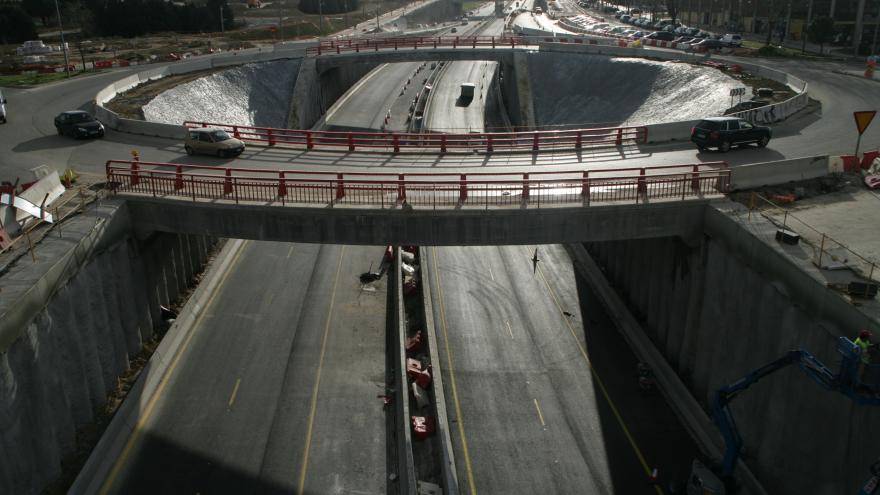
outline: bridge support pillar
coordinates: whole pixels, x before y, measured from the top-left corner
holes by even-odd
[[[131,163],[131,172],[130,185],[133,186],[140,184],[139,167],[139,161],[136,156]]]
[[[224,185],[223,191],[224,189],[224,194],[229,194],[232,192],[233,188],[231,173],[231,169],[226,168],[225,172]]]
[[[460,191],[459,198],[460,202],[464,203],[467,199],[467,193],[468,195],[467,187],[467,183],[466,174],[461,174],[460,179]]]
[[[176,168],[175,174],[175,178],[174,189],[177,190],[183,189],[182,166],[178,165]]]
[[[487,135],[487,151],[488,153],[492,153],[494,149],[493,144],[493,139],[491,135]]]
[[[440,149],[441,153],[446,153],[447,149],[446,134],[442,134],[440,140]]]
[[[404,174],[399,174],[398,179],[398,199],[397,197],[398,202],[406,201],[406,189],[404,179]]]
[[[275,145],[275,141],[273,131],[270,127],[270,129],[267,129],[267,140],[269,145],[271,146]]]
[[[578,130],[576,137],[576,141],[575,146],[578,150],[582,149],[582,132]]]
[[[400,150],[399,135],[395,134],[392,137],[394,153],[398,153]]]
[[[699,190],[700,186],[699,181],[699,167],[698,163],[693,165],[693,170],[691,184],[691,188],[695,190]]]
[[[340,200],[344,197],[345,193],[345,187],[342,173],[338,173],[337,176],[336,190],[336,194],[335,199]]]
[[[590,187],[589,172],[584,170],[582,181],[582,190],[581,194],[584,199],[585,203],[589,204],[590,200]]]
[[[646,179],[645,175],[646,171],[643,167],[640,171],[639,179],[638,177],[637,182],[637,192],[641,194],[646,194],[647,192]]]
[[[536,131],[533,136],[533,151],[539,151],[539,135]]]
[[[313,137],[311,132],[307,130],[306,135],[306,145],[308,150],[312,150],[314,147]]]
[[[278,197],[283,199],[287,194],[285,177],[285,173],[282,171],[279,172],[279,176]]]
[[[622,135],[623,131],[621,127],[617,129],[617,134],[615,142],[616,147],[617,146],[621,146],[622,144]]]
[[[348,141],[348,145],[349,151],[353,151],[355,150],[355,146],[352,134],[350,132],[347,136]]]
[[[524,173],[523,176],[522,193],[522,197],[524,200],[528,200],[530,195],[529,177],[529,173]]]

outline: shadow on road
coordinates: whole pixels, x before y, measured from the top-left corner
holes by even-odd
[[[576,281],[583,326],[583,337],[596,380],[601,380],[602,386],[596,386],[596,401],[602,425],[601,433],[609,453],[609,464],[615,493],[655,493],[648,470],[658,469],[658,483],[665,489],[680,485],[687,479],[692,459],[699,457],[699,450],[657,389],[644,390],[640,387],[638,361],[619,332],[603,306],[586,281],[577,274]],[[637,446],[647,465],[642,467],[634,446]],[[633,472],[644,472],[644,477],[633,477]],[[622,431],[621,420],[629,431]]]
[[[52,149],[59,149],[82,145],[92,140],[82,140],[56,135],[50,135],[29,140],[18,144],[12,148],[12,152],[20,153],[29,152]]]

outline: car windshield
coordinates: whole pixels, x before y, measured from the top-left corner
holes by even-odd
[[[227,140],[232,138],[225,132],[227,131],[219,130],[215,130],[217,131],[212,131],[210,134],[214,142],[219,142]]]
[[[78,113],[76,114],[70,114],[70,121],[72,122],[79,123],[90,122],[95,119],[89,114],[85,113]]]

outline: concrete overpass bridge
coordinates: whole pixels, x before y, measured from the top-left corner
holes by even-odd
[[[712,199],[722,197],[730,187],[730,171],[724,163],[589,171],[510,173],[326,173],[307,171],[236,169],[133,162],[108,162],[107,175],[118,196],[126,199],[136,227],[143,232],[161,231],[246,239],[335,244],[384,245],[504,245],[615,240],[675,236],[687,239],[698,235],[703,204]]]

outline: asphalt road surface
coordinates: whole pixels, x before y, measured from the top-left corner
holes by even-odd
[[[166,386],[160,389],[157,404],[118,462],[117,473],[104,484],[108,492],[130,494],[183,493],[339,493],[386,494],[386,429],[382,401],[385,385],[386,292],[384,279],[364,288],[357,276],[379,261],[385,249],[378,247],[355,247],[249,242],[197,323]]]
[[[577,280],[566,251],[559,245],[538,247],[540,262],[533,269],[534,246],[428,248],[425,259],[432,271],[431,287],[444,382],[459,483],[463,493],[571,493],[614,494],[664,493],[662,486],[685,479],[697,449],[659,393],[643,392],[638,385],[637,361],[583,281]],[[660,485],[653,485],[648,478],[657,467]]]

